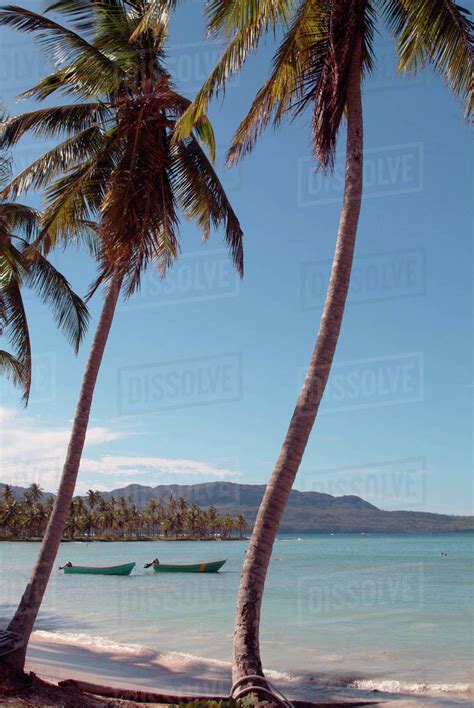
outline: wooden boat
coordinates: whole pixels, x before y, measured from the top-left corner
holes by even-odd
[[[114,566],[102,567],[72,566],[64,566],[64,574],[82,574],[105,575],[119,575],[124,576],[130,574],[136,564],[135,562],[131,563]]]
[[[226,559],[223,560],[196,564],[183,564],[179,565],[159,564],[152,565],[155,572],[188,573],[214,573],[219,571],[222,566],[226,563]]]

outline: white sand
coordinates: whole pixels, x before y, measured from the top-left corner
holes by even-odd
[[[28,668],[41,676],[56,681],[69,678],[117,687],[155,691],[159,690],[180,692],[192,694],[227,695],[230,687],[230,668],[227,663],[203,661],[196,658],[174,653],[159,653],[139,647],[125,646],[105,641],[87,645],[87,637],[83,635],[75,635],[56,637],[50,632],[33,632],[27,655]]]
[[[160,653],[138,646],[117,644],[108,640],[77,634],[62,634],[57,637],[54,633],[37,631],[32,635],[27,656],[27,668],[40,676],[53,681],[68,679],[81,680],[103,685],[141,690],[172,692],[202,695],[227,695],[231,684],[230,663],[202,659],[174,652]],[[267,671],[267,677],[289,697],[325,702],[345,702],[364,699],[377,702],[377,708],[384,706],[407,708],[414,706],[450,706],[471,704],[458,696],[411,695],[404,693],[375,692],[357,689],[315,685],[308,696],[308,685],[304,677],[292,677]]]

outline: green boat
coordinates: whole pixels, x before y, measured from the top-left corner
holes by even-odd
[[[136,562],[114,566],[102,567],[94,567],[80,566],[66,565],[63,569],[65,574],[82,574],[105,575],[116,575],[125,576],[130,574],[136,564]]]
[[[226,559],[224,560],[216,561],[204,563],[194,564],[170,565],[168,564],[154,564],[153,568],[155,572],[164,572],[179,573],[183,572],[188,573],[215,573],[219,571],[222,566],[226,563]]]

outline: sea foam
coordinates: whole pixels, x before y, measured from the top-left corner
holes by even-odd
[[[423,683],[407,682],[389,679],[383,680],[371,680],[357,680],[351,683],[348,687],[366,691],[377,691],[389,693],[465,693],[471,690],[470,684],[464,683],[456,683],[452,684],[444,683]]]

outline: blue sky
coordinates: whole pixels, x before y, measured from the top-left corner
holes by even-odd
[[[219,146],[219,171],[245,232],[245,278],[241,283],[232,271],[219,233],[203,246],[198,230],[192,224],[182,223],[183,256],[164,283],[154,273],[146,274],[141,294],[119,307],[97,387],[88,441],[78,487],[81,492],[92,486],[107,490],[128,484],[191,483],[216,479],[265,484],[278,453],[316,335],[335,241],[341,195],[341,159],[337,159],[335,176],[324,178],[316,174],[311,156],[309,114],[264,135],[253,154],[232,171],[222,169],[222,158],[231,136],[268,70],[274,44],[270,41],[229,87],[224,101],[213,102],[210,113]],[[384,508],[403,508],[455,513],[473,513],[472,456],[472,155],[469,130],[462,117],[462,108],[443,83],[428,70],[414,78],[396,76],[392,41],[382,33],[377,39],[378,68],[364,86],[366,189],[360,223],[352,289],[329,387],[295,484],[298,489],[359,495]],[[27,295],[35,358],[33,396],[26,412],[20,406],[18,393],[2,385],[2,460],[0,480],[24,485],[34,480],[55,490],[87,353],[101,303],[100,295],[91,303],[92,321],[88,337],[77,359],[57,332],[46,310]],[[202,3],[182,3],[173,19],[168,60],[179,89],[191,98],[218,56],[218,48],[203,40]],[[33,108],[32,102],[15,102],[15,95],[36,82],[47,70],[29,37],[1,30],[2,97],[11,115]],[[95,269],[85,252],[72,250],[55,254],[55,261],[78,291],[84,294]],[[29,163],[45,146],[26,138],[15,152],[17,168]]]

